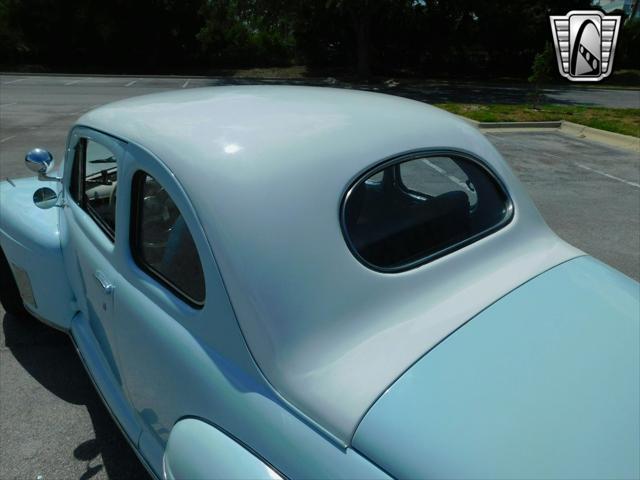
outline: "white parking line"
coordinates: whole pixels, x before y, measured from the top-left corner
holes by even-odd
[[[11,135],[13,136],[10,136],[0,140],[0,143],[3,143],[8,141],[16,137],[16,135]]]
[[[14,102],[10,103],[0,104],[0,108],[5,107],[12,106],[17,104],[17,102]]]
[[[125,87],[129,87],[133,85],[138,81],[136,80],[132,80],[134,81],[131,81],[126,84],[125,83]]]
[[[640,188],[640,184],[635,182],[629,181],[601,171],[592,168],[582,164],[576,163],[575,165],[583,169],[606,177],[623,183],[636,188]]]
[[[190,81],[190,79],[187,79],[184,83],[181,88],[186,88],[188,85]]]
[[[67,86],[72,85],[79,83],[80,80],[74,80],[72,81],[67,82],[63,85]]]
[[[11,84],[19,82],[26,80],[26,78],[21,78],[23,79],[18,79],[5,82],[3,82],[4,85]]]
[[[457,177],[453,175],[449,175],[445,170],[438,166],[433,163],[427,159],[422,159],[423,163],[435,170],[435,171],[448,178],[453,182],[463,188],[464,190],[471,191],[471,190],[467,184]]]

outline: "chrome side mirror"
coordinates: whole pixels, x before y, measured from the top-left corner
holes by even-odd
[[[25,163],[28,169],[38,174],[38,178],[41,180],[50,181],[61,181],[60,178],[47,176],[47,174],[52,168],[54,164],[53,155],[45,149],[35,148],[27,153],[25,157]]]
[[[27,153],[25,157],[25,163],[28,169],[36,173],[41,174],[46,174],[50,168],[53,164],[53,155],[45,149],[35,148]]]
[[[35,205],[39,208],[44,209],[48,209],[53,207],[57,205],[58,199],[58,194],[52,189],[48,187],[43,187],[36,190],[33,195],[33,200]]]

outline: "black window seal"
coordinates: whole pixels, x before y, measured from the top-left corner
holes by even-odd
[[[129,244],[132,257],[136,265],[144,272],[162,285],[179,299],[191,307],[199,310],[204,307],[206,300],[206,282],[203,274],[203,281],[205,281],[204,298],[200,301],[193,298],[179,288],[169,279],[160,272],[145,261],[142,253],[140,244],[141,238],[140,234],[143,184],[146,177],[152,178],[157,182],[153,176],[142,170],[137,170],[132,178],[130,221]],[[204,269],[200,255],[198,252],[198,258],[199,262],[204,275]],[[192,235],[190,230],[188,230],[189,235]]]
[[[83,198],[83,204],[84,202],[83,210],[91,217],[101,230],[102,230],[112,243],[115,243],[115,231],[94,209],[89,203],[87,203],[85,198]]]
[[[515,207],[509,191],[504,183],[486,162],[466,151],[453,149],[419,149],[391,156],[384,159],[360,173],[351,182],[342,196],[339,211],[339,221],[344,240],[352,254],[359,262],[369,269],[380,273],[389,274],[400,273],[415,269],[463,248],[502,229],[508,225],[514,217]],[[472,162],[488,174],[504,194],[506,201],[506,212],[502,220],[498,223],[461,241],[425,256],[396,267],[381,267],[373,264],[362,257],[353,243],[346,225],[346,206],[353,191],[368,178],[393,165],[398,165],[405,162],[417,159],[443,156],[453,159],[457,157]]]
[[[81,164],[83,163],[84,153],[84,145],[86,142],[86,138],[80,136],[73,149],[71,176],[68,185],[68,191],[69,197],[73,200],[76,205],[80,206],[81,200],[81,187],[80,183],[81,173]]]

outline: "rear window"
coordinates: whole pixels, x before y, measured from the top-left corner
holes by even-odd
[[[366,265],[377,270],[393,272],[409,269],[462,247],[492,232],[508,223],[512,214],[512,206],[507,194],[492,174],[477,161],[462,155],[413,155],[402,159],[388,162],[368,173],[349,190],[344,201],[342,219],[346,240],[355,256]]]

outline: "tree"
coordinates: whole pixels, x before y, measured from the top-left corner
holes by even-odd
[[[5,62],[13,63],[28,50],[23,41],[21,29],[14,19],[15,5],[15,0],[0,0],[0,58],[3,58]]]
[[[637,69],[640,64],[640,18],[629,18],[621,29],[619,41],[616,51],[614,62],[614,67],[619,66],[619,68],[633,69]]]
[[[371,22],[374,9],[378,9],[384,0],[327,0],[326,5],[327,8],[336,8],[346,12],[350,19],[356,38],[357,74],[363,78],[368,78],[370,74]]]
[[[204,21],[197,37],[208,60],[217,66],[249,67],[254,66],[275,66],[288,64],[292,58],[294,43],[291,22],[291,11],[287,9],[290,3],[286,0],[230,0],[225,2],[207,1],[199,12]]]
[[[634,0],[632,7],[630,12],[629,19],[635,19],[636,16],[638,12],[639,0]]]
[[[541,92],[541,86],[552,78],[555,59],[554,52],[550,42],[546,42],[544,50],[535,56],[532,68],[532,73],[528,78],[529,83],[533,84],[534,88],[533,97],[534,105],[538,105],[542,97]]]
[[[136,73],[175,73],[215,67],[281,66],[299,62],[314,68],[356,70],[360,78],[368,78],[373,70],[378,73],[441,76],[460,74],[524,76],[529,73],[534,58],[551,38],[548,16],[591,7],[591,0],[134,0],[0,0],[0,55],[12,63],[36,64],[61,71],[82,70]],[[637,26],[621,32],[619,63],[629,65],[637,58]]]

